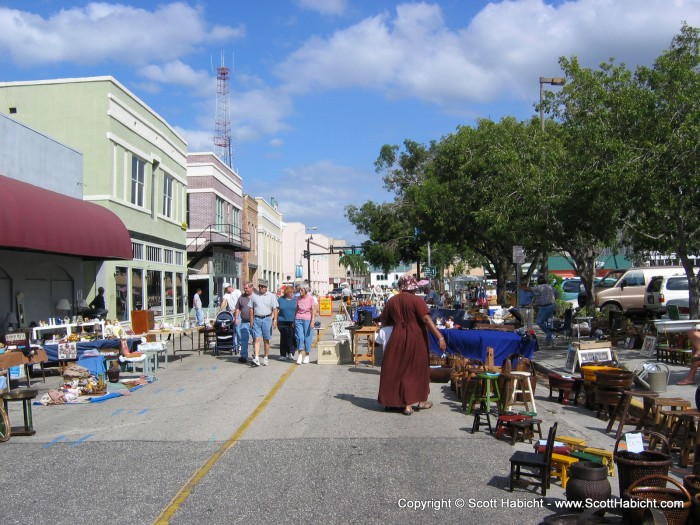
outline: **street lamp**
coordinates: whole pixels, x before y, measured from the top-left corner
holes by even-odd
[[[544,131],[545,127],[544,119],[543,98],[543,85],[547,84],[555,86],[560,86],[565,84],[565,78],[561,77],[539,77],[540,95],[540,112],[541,130]]]

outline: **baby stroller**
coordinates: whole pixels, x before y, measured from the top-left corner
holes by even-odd
[[[222,311],[217,316],[214,323],[215,334],[216,338],[215,340],[214,355],[219,355],[221,350],[228,351],[233,355],[236,353],[235,338],[235,327],[233,315],[227,311]]]

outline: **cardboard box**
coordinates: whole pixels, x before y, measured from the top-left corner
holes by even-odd
[[[612,348],[612,345],[610,341],[582,341],[580,342],[573,342],[572,346],[574,350],[581,349],[579,350],[592,349],[599,349]]]
[[[333,365],[342,364],[347,364],[352,362],[352,358],[350,346],[350,342],[346,340],[330,340],[326,341],[320,341],[317,346],[318,356],[318,364],[329,364]]]

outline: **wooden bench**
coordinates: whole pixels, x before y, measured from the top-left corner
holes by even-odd
[[[570,455],[565,455],[553,453],[551,462],[552,464],[552,469],[551,476],[560,479],[563,488],[566,488],[570,476],[569,473],[569,467],[574,463],[578,462],[579,459]]]

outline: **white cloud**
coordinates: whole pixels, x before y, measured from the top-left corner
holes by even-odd
[[[138,71],[139,75],[155,83],[161,83],[189,87],[195,90],[200,90],[204,96],[211,96],[216,93],[216,80],[208,75],[207,71],[201,70],[196,71],[188,65],[179,60],[175,60],[161,65],[152,64],[141,67]]]
[[[347,0],[297,0],[297,3],[303,8],[319,12],[324,15],[338,15],[344,13],[347,7]]]
[[[586,66],[594,67],[612,56],[631,65],[648,63],[670,44],[672,36],[678,33],[683,21],[700,26],[700,0],[615,0],[578,0],[561,2],[553,5],[542,0],[514,0],[487,4],[472,20],[446,22],[438,4],[418,3],[399,5],[393,15],[387,13],[365,19],[326,38],[313,37],[278,66],[277,72],[290,93],[304,93],[318,89],[340,89],[355,87],[379,90],[389,97],[415,98],[445,106],[457,105],[467,101],[488,102],[504,95],[530,99],[538,77],[559,74],[558,57],[577,55]]]
[[[269,141],[269,145],[273,147],[274,148],[278,148],[283,146],[284,145],[284,141],[282,139],[276,138],[274,138]]]
[[[204,44],[214,42],[227,42],[244,35],[244,29],[225,26],[208,27],[202,9],[191,7],[184,3],[163,4],[151,11],[121,4],[90,3],[83,7],[63,9],[46,18],[24,11],[0,7],[0,56],[0,60],[8,60],[27,67],[35,65],[68,62],[83,64],[95,64],[107,61],[138,65],[156,61],[174,60]]]

